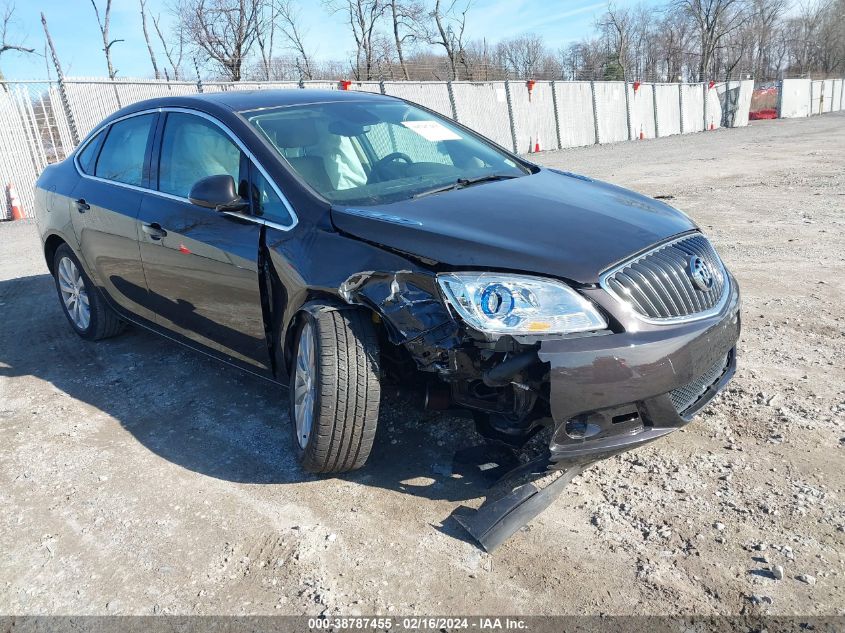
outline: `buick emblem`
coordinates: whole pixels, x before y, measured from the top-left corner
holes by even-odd
[[[703,292],[706,292],[712,289],[714,281],[713,276],[707,264],[701,257],[694,255],[690,257],[688,264],[688,275],[697,289]]]

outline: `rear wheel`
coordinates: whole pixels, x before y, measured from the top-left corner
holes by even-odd
[[[358,310],[337,310],[323,306],[314,313],[305,312],[297,331],[294,366],[290,374],[290,416],[303,469],[317,473],[337,473],[357,469],[364,465],[372,448],[378,420],[380,393],[378,346],[376,334],[368,313]]]
[[[78,335],[87,340],[97,340],[113,336],[121,332],[124,324],[107,304],[86,274],[72,250],[66,244],[62,244],[55,252],[53,270],[57,290],[63,310],[71,326]]]

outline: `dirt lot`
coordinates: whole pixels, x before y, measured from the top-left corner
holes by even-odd
[[[759,610],[772,614],[845,614],[845,115],[833,114],[811,119],[754,123],[750,128],[543,154],[539,161],[608,180],[653,195],[669,195],[706,230],[741,283],[744,297],[740,366],[733,386],[689,426],[664,441],[591,467],[544,513],[491,556],[477,549],[449,516],[458,505],[478,506],[485,492],[473,481],[451,477],[452,452],[479,442],[467,420],[418,412],[394,395],[385,396],[377,446],[368,468],[347,477],[319,478],[301,474],[291,454],[284,393],[137,328],[97,345],[78,340],[64,321],[31,223],[0,226],[0,613],[55,614],[299,614],[303,613],[730,614]]]

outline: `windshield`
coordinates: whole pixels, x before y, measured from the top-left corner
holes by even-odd
[[[479,179],[511,178],[529,174],[529,170],[486,141],[454,125],[447,119],[401,102],[361,102],[334,102],[275,108],[242,113],[254,128],[267,138],[298,174],[314,189],[331,202],[346,205],[375,205],[407,199],[448,185],[466,186]]]

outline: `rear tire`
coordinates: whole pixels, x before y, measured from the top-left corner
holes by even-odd
[[[105,301],[101,294],[85,272],[76,256],[67,244],[62,244],[57,249],[54,256],[54,278],[61,306],[73,330],[82,338],[88,340],[98,340],[118,335],[124,328],[125,324]]]
[[[378,420],[380,392],[378,339],[368,312],[355,309],[336,309],[321,305],[314,313],[304,312],[296,332],[293,367],[290,372],[290,416],[300,462],[305,470],[315,473],[339,473],[357,469],[364,465],[369,455],[374,441]]]

